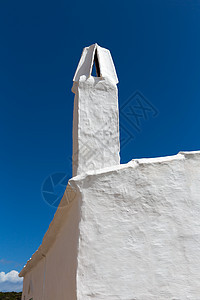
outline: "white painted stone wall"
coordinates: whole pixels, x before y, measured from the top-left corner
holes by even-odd
[[[78,176],[70,181],[73,185],[77,185],[82,195],[81,215],[79,245],[77,277],[77,300],[84,300],[170,300],[200,300],[200,270],[199,266],[200,256],[200,152],[189,152],[166,158],[132,160],[129,164],[118,167],[101,170],[95,174],[90,173],[83,176]]]
[[[43,242],[44,257],[34,263],[32,268],[29,267],[30,263],[25,267],[23,296],[26,300],[31,298],[39,300],[103,300],[200,300],[200,272],[199,268],[200,254],[200,152],[186,152],[170,157],[134,160],[127,164],[90,172],[74,177],[70,181],[77,195],[68,207],[60,208],[51,225],[51,229]],[[51,242],[52,233],[56,235],[55,241]]]

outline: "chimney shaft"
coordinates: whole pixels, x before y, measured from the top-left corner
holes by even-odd
[[[118,81],[113,62],[109,50],[103,48],[95,44],[88,47],[84,48],[81,58],[74,77],[74,82],[72,90],[75,94],[74,103],[73,130],[73,176],[75,176],[90,170],[95,170],[120,164],[120,160],[119,153],[120,149],[119,138],[118,93],[117,85]],[[94,62],[97,67],[97,75],[100,77],[95,77],[91,76],[92,69]]]

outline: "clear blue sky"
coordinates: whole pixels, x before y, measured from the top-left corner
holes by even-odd
[[[134,136],[121,150],[121,162],[125,163],[133,158],[163,156],[176,154],[181,150],[200,150],[200,141],[199,137],[200,123],[200,0],[167,0],[93,1],[39,0],[31,1],[1,0],[0,5],[0,99],[1,103],[0,116],[0,135],[1,139],[0,154],[0,199],[1,203],[0,218],[0,272],[19,271],[39,245],[56,209],[46,204],[41,195],[41,187],[45,178],[52,173],[63,172],[71,176],[72,130],[73,95],[71,91],[73,76],[83,48],[96,42],[111,51],[119,78],[119,103],[121,108],[135,91],[139,91],[158,113],[154,115],[150,110],[146,119],[144,117],[139,119],[139,131],[121,114],[120,119],[123,138],[126,130]],[[0,282],[0,289],[5,289],[5,285]]]

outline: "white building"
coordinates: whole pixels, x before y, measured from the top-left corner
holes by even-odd
[[[173,300],[200,300],[200,294],[200,152],[182,152],[174,156],[158,158],[133,160],[126,164],[120,165],[119,150],[119,130],[117,85],[118,81],[113,62],[109,52],[96,44],[84,49],[74,79],[73,92],[75,93],[73,135],[73,177],[69,182],[60,204],[40,247],[28,262],[20,274],[24,279],[22,300],[30,300]],[[91,77],[91,71],[95,60],[98,77]]]

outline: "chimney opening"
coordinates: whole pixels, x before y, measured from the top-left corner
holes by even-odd
[[[98,57],[97,52],[97,48],[95,51],[94,57],[94,61],[92,71],[92,76],[96,77],[100,77],[100,69]]]

